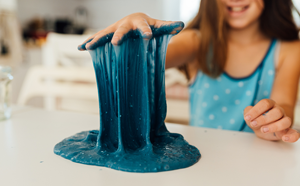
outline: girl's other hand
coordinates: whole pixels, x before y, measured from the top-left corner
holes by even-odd
[[[105,38],[110,34],[114,34],[111,40],[112,45],[117,45],[121,44],[123,36],[131,30],[139,30],[143,38],[148,39],[152,38],[152,31],[150,27],[150,25],[156,27],[154,28],[158,28],[165,25],[170,25],[174,29],[170,30],[169,34],[173,34],[177,33],[182,30],[184,26],[183,22],[162,21],[151,18],[145,14],[143,13],[135,13],[125,17],[117,22],[102,30],[90,37],[80,45],[78,47],[79,50],[87,50],[85,49],[92,50],[94,49],[98,46],[99,42],[106,42]]]
[[[286,115],[283,108],[270,99],[263,99],[254,106],[249,106],[245,108],[244,113],[244,118],[247,124],[255,133],[259,137],[263,139],[270,140],[281,140],[292,143],[297,141],[299,139],[300,135],[297,131],[291,128],[292,124],[291,118]]]

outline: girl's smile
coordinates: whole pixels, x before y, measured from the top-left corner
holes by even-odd
[[[249,6],[249,5],[245,6],[227,6],[228,14],[229,12],[230,17],[238,17],[242,15],[248,10]]]
[[[222,0],[224,8],[225,18],[227,23],[231,28],[236,29],[242,29],[246,28],[253,23],[258,21],[264,7],[264,3],[263,0],[237,0],[239,1],[233,0]]]

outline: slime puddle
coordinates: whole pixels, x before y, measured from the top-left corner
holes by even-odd
[[[168,43],[172,35],[167,34],[170,27],[162,27],[157,29],[153,28],[153,38],[149,40],[145,41],[136,30],[129,32],[123,40],[122,44],[118,46],[113,46],[110,42],[112,35],[108,35],[105,41],[101,43],[93,50],[89,51],[92,57],[97,81],[99,99],[100,115],[100,130],[84,131],[67,138],[55,146],[54,152],[59,155],[74,162],[90,165],[103,166],[118,170],[130,172],[155,172],[166,171],[189,167],[197,162],[201,156],[199,150],[195,147],[188,144],[180,134],[170,133],[167,129],[164,122],[166,115],[166,105],[164,77],[166,52]]]

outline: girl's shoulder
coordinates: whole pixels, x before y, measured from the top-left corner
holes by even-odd
[[[294,64],[298,66],[300,63],[300,40],[295,40],[297,41],[280,41],[280,47],[278,63],[278,68],[279,68],[285,64],[287,63],[292,64]]]
[[[281,41],[281,47],[283,52],[287,53],[292,52],[292,53],[296,51],[298,53],[299,53],[300,45],[300,40],[297,40],[293,41]]]

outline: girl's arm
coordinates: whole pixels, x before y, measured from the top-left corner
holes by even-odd
[[[200,40],[200,36],[199,31],[190,29],[191,30],[185,30],[175,36],[171,39],[167,49],[166,62],[166,68],[177,67],[195,60],[197,56],[196,56],[198,49]]]
[[[292,129],[291,128],[293,122],[294,114],[294,109],[297,99],[297,95],[300,71],[300,41],[296,41],[292,42],[282,42],[281,49],[279,57],[279,62],[273,87],[272,93],[270,99],[261,100],[260,102],[253,107],[250,106],[245,109],[244,114],[245,119],[247,123],[254,131],[258,137],[268,140],[282,140],[288,142],[294,142],[298,140],[300,136],[298,132]]]

